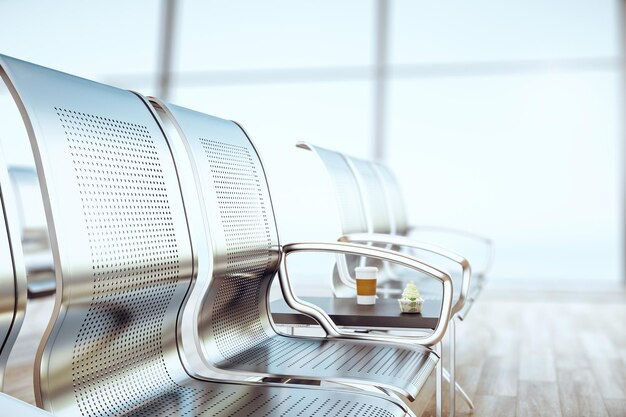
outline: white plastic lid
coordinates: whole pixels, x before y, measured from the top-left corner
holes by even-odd
[[[356,278],[367,278],[374,279],[377,277],[378,269],[377,267],[356,267],[355,270]]]

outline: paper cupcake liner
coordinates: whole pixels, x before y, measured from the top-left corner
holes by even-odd
[[[400,307],[402,313],[420,313],[422,309],[423,303],[423,299],[419,298],[415,300],[401,299],[398,300]]]

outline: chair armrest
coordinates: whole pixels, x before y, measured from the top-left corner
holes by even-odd
[[[419,233],[420,231],[429,232],[435,232],[445,234],[460,236],[474,241],[486,247],[486,252],[487,254],[484,263],[483,268],[474,272],[474,275],[478,277],[484,277],[489,271],[491,269],[494,257],[494,248],[493,241],[489,238],[484,237],[464,230],[437,226],[411,225],[408,229],[407,236],[410,237],[415,233]]]
[[[431,346],[439,343],[445,334],[451,314],[453,293],[452,288],[452,282],[449,274],[414,257],[394,251],[364,245],[335,242],[328,243],[309,242],[305,243],[295,243],[284,245],[281,249],[281,258],[279,272],[279,279],[284,298],[288,305],[293,309],[312,318],[318,322],[329,337],[335,337],[407,344],[418,344],[426,346]],[[287,259],[290,254],[296,252],[327,252],[370,257],[404,266],[420,272],[441,282],[443,289],[442,305],[439,322],[431,334],[424,337],[363,334],[356,334],[341,331],[330,318],[325,311],[315,305],[299,299],[293,290],[287,269]]]
[[[469,261],[461,256],[436,245],[421,242],[402,236],[372,233],[355,233],[342,236],[338,239],[340,242],[367,243],[383,244],[422,250],[428,252],[433,253],[448,259],[460,265],[462,270],[461,287],[459,298],[452,308],[452,315],[462,310],[468,297],[471,279],[471,267]]]

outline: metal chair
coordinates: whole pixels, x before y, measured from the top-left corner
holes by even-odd
[[[406,238],[394,234],[395,229],[392,222],[391,205],[387,203],[385,191],[372,165],[367,161],[347,156],[340,153],[300,141],[296,147],[313,151],[323,163],[329,176],[334,189],[340,217],[341,233],[340,241],[366,243],[384,247],[402,250],[419,250],[439,257],[453,264],[462,274],[452,274],[453,279],[458,281],[454,286],[454,298],[453,315],[464,309],[471,282],[471,269],[468,261],[460,255],[439,246]],[[389,268],[385,268],[381,281],[380,295],[387,296],[391,294],[399,295],[408,279],[416,280],[423,278],[408,271],[403,274]],[[335,294],[354,296],[356,284],[345,261],[339,256],[332,283],[340,289]],[[430,292],[431,297],[441,298],[441,290]],[[422,280],[421,284],[431,290],[430,280]],[[345,221],[350,218],[350,223]]]
[[[360,223],[361,227],[368,225],[360,230],[353,227],[345,228],[342,221],[343,236],[338,239],[343,242],[351,242],[366,243],[401,250],[416,251],[425,251],[437,257],[443,257],[460,267],[460,274],[453,274],[454,286],[454,296],[453,317],[449,325],[450,348],[450,371],[444,370],[444,375],[461,394],[473,410],[473,403],[455,379],[455,318],[463,319],[474,299],[470,294],[472,289],[470,264],[466,258],[439,246],[409,238],[404,235],[407,231],[405,210],[400,194],[394,192],[398,185],[389,181],[391,173],[384,166],[319,147],[300,141],[297,146],[314,152],[323,163],[330,177],[339,206],[340,218],[365,218]],[[385,295],[390,293],[400,294],[406,281],[420,279],[413,274],[402,273],[384,264],[386,286]],[[333,283],[341,282],[344,287],[354,288],[355,282],[339,258],[336,273],[340,279],[333,278]],[[422,279],[418,284],[423,297],[433,299],[440,297],[440,292],[427,281]],[[450,390],[450,413],[454,416],[455,390]],[[350,196],[351,204],[345,204],[346,195]]]
[[[358,183],[342,154],[319,147],[315,147],[302,142],[296,146],[314,151],[324,163],[331,177],[341,228],[337,233],[342,235],[365,232],[369,231],[369,227]],[[357,266],[368,263],[372,266],[380,266],[361,257],[337,255],[335,264],[331,273],[331,287],[336,297],[354,297],[356,284],[350,273]],[[378,290],[381,296],[386,296],[390,293],[398,293],[401,284],[388,277],[379,278]]]
[[[404,406],[389,396],[307,387],[287,387],[275,384],[235,383],[194,378],[189,375],[179,348],[181,313],[195,279],[197,262],[189,229],[193,224],[187,216],[176,167],[165,135],[147,101],[139,95],[68,75],[5,56],[0,56],[0,71],[20,109],[29,133],[42,188],[56,270],[57,292],[54,313],[37,355],[35,378],[37,404],[58,416],[157,416],[346,415],[401,416],[407,413]]]
[[[427,274],[449,290],[447,274],[413,259],[387,250],[340,243],[280,245],[268,186],[260,159],[252,143],[240,126],[232,122],[152,99],[153,104],[170,130],[178,133],[191,162],[197,183],[207,236],[211,243],[206,260],[200,253],[199,264],[211,264],[212,268],[205,268],[204,285],[197,285],[203,299],[196,304],[197,327],[196,336],[205,367],[241,372],[255,376],[372,385],[393,390],[413,400],[439,360],[429,347],[406,346],[407,339],[415,343],[415,339],[363,336],[340,332],[323,311],[311,305],[304,305],[294,296],[288,279],[285,260],[290,253],[301,251],[320,251],[357,255],[368,255],[400,264]],[[296,337],[280,334],[274,329],[268,310],[269,288],[280,266],[280,275],[285,297],[293,308],[306,313],[318,321],[327,333],[327,338]],[[431,346],[439,342],[445,331],[451,292],[444,296],[440,322],[434,333],[417,342],[424,346]]]
[[[394,233],[396,229],[393,225],[392,218],[392,206],[389,202],[383,183],[379,179],[376,168],[372,162],[346,155],[342,155],[352,174],[355,178],[368,224],[368,230],[361,233],[346,233],[338,240],[349,242],[364,242],[379,245],[384,245],[408,252],[421,250],[455,263],[461,274],[453,274],[454,286],[454,299],[453,315],[458,315],[465,307],[469,303],[473,301],[469,296],[473,286],[469,261],[460,255],[441,247]],[[420,292],[424,298],[439,298],[440,291],[428,280],[405,273],[409,271],[390,268],[386,268],[386,273],[393,282],[399,285],[397,289],[399,294],[407,280],[411,279],[419,281]]]
[[[4,374],[9,356],[22,324],[25,312],[27,295],[26,282],[26,274],[22,249],[17,206],[16,208],[15,194],[8,174],[7,167],[0,152],[0,275],[0,392],[4,386]]]

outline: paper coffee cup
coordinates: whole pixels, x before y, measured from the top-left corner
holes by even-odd
[[[357,304],[364,305],[373,305],[376,301],[376,289],[378,268],[374,267],[356,267],[355,270],[357,293]]]

